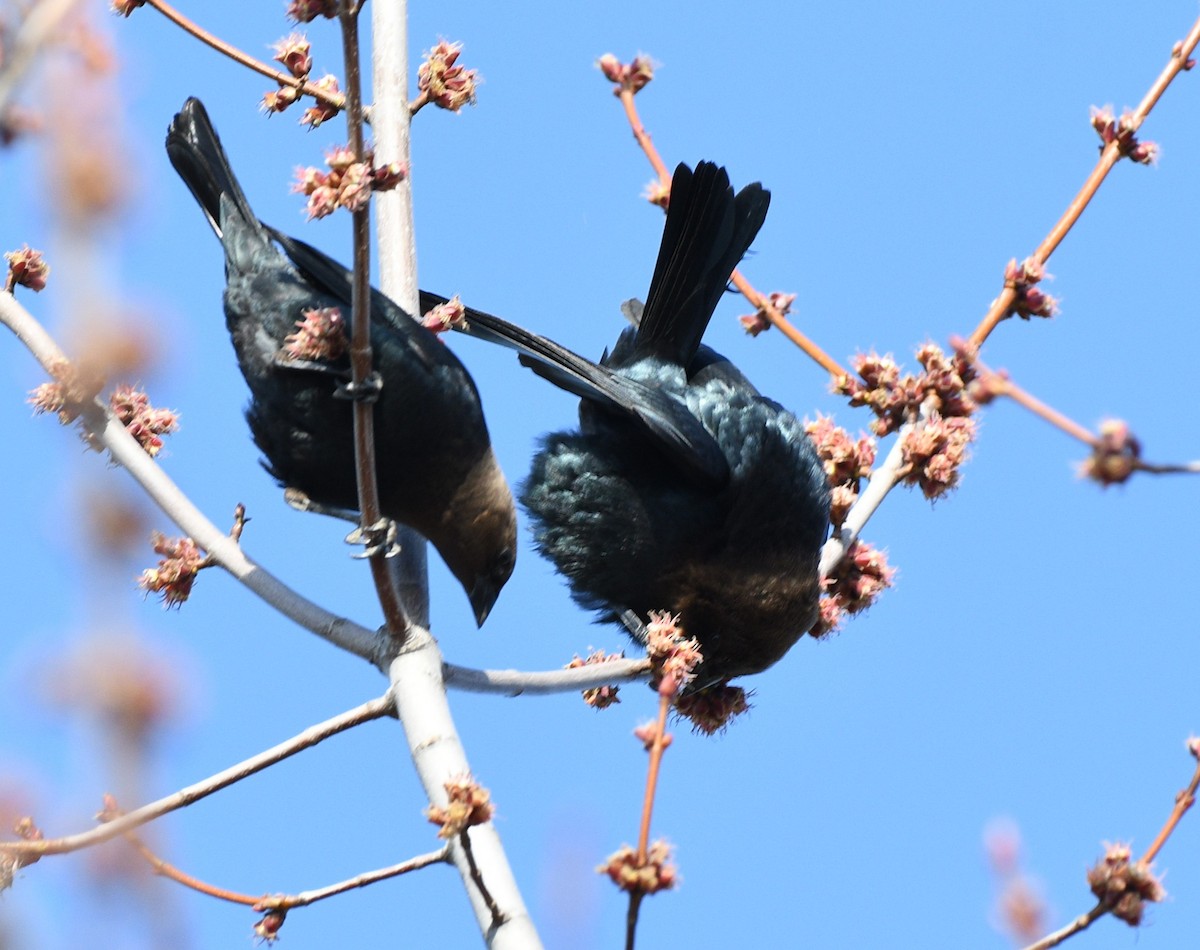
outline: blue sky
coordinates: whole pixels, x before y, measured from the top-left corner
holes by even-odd
[[[795,321],[838,360],[873,347],[909,362],[918,344],[970,332],[999,289],[1004,262],[1033,250],[1085,178],[1097,155],[1089,105],[1135,106],[1197,14],[1194,2],[781,3],[614,3],[414,5],[409,35],[417,53],[442,36],[465,43],[464,61],[483,73],[479,104],[458,117],[427,110],[416,121],[413,166],[421,282],[551,335],[580,352],[597,356],[621,329],[620,301],[646,292],[662,216],[639,197],[651,174],[594,60],[645,51],[662,66],[638,102],[665,161],[718,160],[738,185],[759,179],[773,191],[771,213],[744,271],[760,289],[796,292]],[[1083,448],[1009,403],[989,408],[960,491],[935,505],[897,491],[865,532],[900,570],[895,590],[829,641],[804,643],[753,682],[755,710],[716,740],[678,733],[667,759],[654,831],[676,843],[683,886],[644,905],[641,946],[1007,947],[992,923],[995,888],[981,842],[991,821],[1013,820],[1055,927],[1092,906],[1083,875],[1109,839],[1149,844],[1194,767],[1183,740],[1200,729],[1193,594],[1198,481],[1144,476],[1106,492],[1074,476]],[[207,571],[183,610],[166,613],[131,584],[152,554],[102,561],[79,554],[79,484],[128,495],[131,483],[48,419],[31,419],[23,395],[43,379],[30,357],[10,338],[0,348],[3,508],[0,777],[27,796],[49,835],[87,827],[111,781],[94,728],[51,708],[39,683],[63,678],[63,657],[99,627],[121,629],[173,664],[180,713],[158,737],[142,787],[151,798],[195,780],[384,691],[379,673],[281,619],[228,577]],[[260,467],[240,415],[247,397],[222,326],[220,249],[161,150],[166,124],[188,94],[204,99],[258,214],[346,259],[348,219],[306,224],[289,177],[345,134],[339,123],[305,134],[287,114],[265,120],[256,105],[269,83],[214,55],[148,9],[110,24],[122,63],[116,113],[129,145],[133,203],[104,237],[105,271],[88,276],[62,266],[48,292],[24,302],[53,329],[115,287],[152,326],[162,359],[144,380],[155,400],[183,414],[161,464],[217,523],[242,501],[253,518],[243,541],[252,556],[319,603],[370,625],[379,622],[367,571],[341,544],[342,525],[293,513]],[[1163,146],[1156,168],[1120,165],[1049,266],[1063,311],[1055,320],[1002,325],[984,351],[986,361],[1084,425],[1125,417],[1156,462],[1200,457],[1194,405],[1200,145],[1197,76],[1182,75],[1142,132]],[[622,704],[599,714],[572,696],[516,700],[454,694],[451,701],[476,774],[494,793],[500,832],[547,946],[581,948],[619,946],[625,903],[591,868],[636,833],[645,760],[629,731],[654,713],[650,691],[628,688]],[[191,873],[249,893],[304,890],[387,864],[436,845],[398,727],[376,722],[160,823],[160,849]],[[433,626],[450,661],[478,667],[555,668],[589,647],[623,647],[618,631],[593,626],[531,546],[525,528],[517,570],[483,631],[475,631],[463,593],[432,555]],[[473,947],[478,939],[453,872],[439,868],[293,913],[282,934],[289,950],[393,940],[409,946]],[[41,861],[0,904],[15,947],[151,946],[125,901],[84,895],[85,857]],[[537,436],[574,421],[575,402],[518,367],[510,354],[452,339],[479,385],[502,466],[514,484],[524,477]],[[774,332],[750,340],[735,321],[748,308],[735,296],[723,300],[706,341],[736,361],[760,389],[802,415],[825,411],[853,430],[868,423],[828,393],[827,376]],[[1075,947],[1183,947],[1200,933],[1200,830],[1187,818],[1159,860],[1170,896],[1139,933],[1103,919]],[[0,222],[5,249],[27,241],[64,261],[70,242],[44,211],[54,187],[44,153],[32,145],[0,155],[9,190]],[[198,947],[245,945],[254,915],[154,882],[156,898]],[[259,55],[287,31],[281,4],[214,2],[187,12]],[[312,28],[317,69],[341,72],[333,28]]]

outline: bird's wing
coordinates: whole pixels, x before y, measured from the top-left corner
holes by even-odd
[[[635,421],[661,450],[692,480],[719,488],[729,479],[728,463],[718,443],[681,400],[661,389],[649,386],[581,356],[553,341],[482,311],[466,308],[466,326],[454,328],[467,335],[505,346],[518,352],[522,364],[560,388]]]

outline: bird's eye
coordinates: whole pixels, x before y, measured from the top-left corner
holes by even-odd
[[[505,548],[500,554],[497,560],[496,565],[497,572],[506,576],[510,574],[515,564],[515,551],[511,548]]]

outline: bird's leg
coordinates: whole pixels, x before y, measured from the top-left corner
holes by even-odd
[[[376,402],[383,387],[382,377],[378,372],[373,371],[358,385],[351,380],[344,383],[335,390],[334,394],[336,398],[346,399],[358,402],[372,403]]]
[[[356,528],[344,538],[347,544],[364,545],[363,552],[355,554],[354,558],[368,558],[377,553],[382,553],[391,558],[401,551],[397,540],[398,530],[396,523],[390,519],[384,518],[365,528],[358,525],[359,515],[353,510],[322,504],[313,500],[301,490],[289,487],[284,490],[285,502],[295,510],[320,514],[340,519],[356,524]]]
[[[398,529],[396,523],[386,518],[381,518],[372,524],[358,527],[345,538],[347,543],[364,545],[364,551],[353,556],[357,558],[369,558],[382,552],[386,557],[392,557],[399,553],[400,547],[397,541]],[[383,387],[382,376],[376,371],[372,371],[359,384],[352,380],[345,382],[334,391],[335,398],[346,399],[356,402],[371,404],[377,401]]]
[[[629,609],[622,609],[619,614],[619,618],[621,622],[632,636],[639,642],[643,644],[647,643],[649,635],[646,625],[635,612]]]

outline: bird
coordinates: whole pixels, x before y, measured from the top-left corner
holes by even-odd
[[[682,163],[674,173],[661,245],[644,306],[631,300],[625,309],[632,323],[597,364],[544,337],[478,311],[462,331],[516,349],[523,365],[580,398],[579,428],[544,435],[519,496],[533,524],[535,546],[565,577],[575,600],[605,621],[623,623],[636,638],[643,638],[652,610],[676,615],[685,636],[696,638],[703,658],[689,691],[763,671],[778,661],[817,620],[820,587],[818,557],[829,528],[830,492],[823,466],[802,422],[778,403],[761,395],[735,365],[701,341],[731,275],[764,223],[771,194],[756,182],[734,195],[726,169],[701,161],[693,171]]]
[[[190,97],[170,124],[166,141],[168,158],[201,207],[225,250],[224,313],[238,364],[251,393],[245,416],[266,469],[284,489],[307,496],[317,510],[358,510],[351,401],[334,395],[351,378],[346,353],[297,358],[287,349],[306,313],[325,314],[324,329],[344,345],[351,304],[351,274],[345,267],[313,247],[263,224],[252,211],[202,102]],[[376,373],[382,384],[373,407],[376,469],[381,511],[386,518],[414,529],[431,542],[467,594],[477,625],[482,626],[514,567],[516,552],[516,513],[512,494],[493,451],[478,391],[466,368],[442,341],[381,292],[371,288],[370,339]],[[422,308],[446,300],[422,292]],[[345,315],[339,327],[327,307]]]

